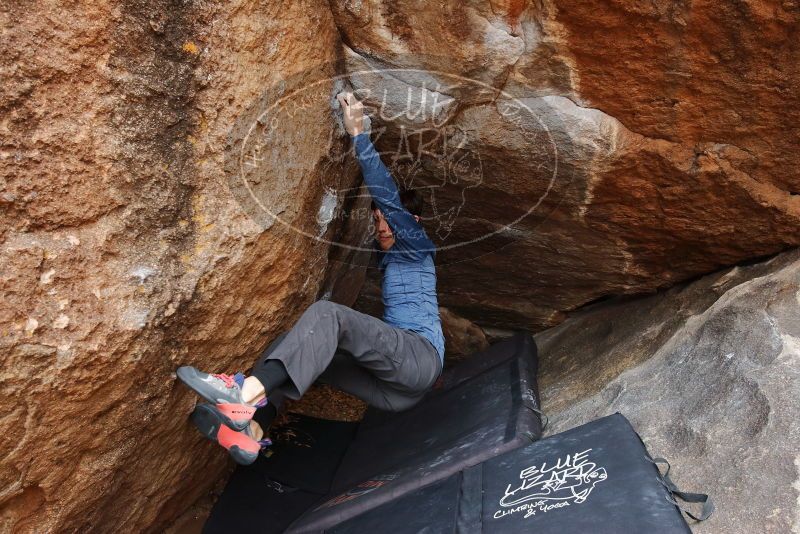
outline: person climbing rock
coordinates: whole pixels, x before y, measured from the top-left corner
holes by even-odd
[[[420,224],[422,197],[414,189],[400,191],[365,131],[363,105],[352,93],[344,92],[336,96],[342,108],[344,125],[353,142],[366,185],[371,195],[379,266],[383,274],[382,295],[384,306],[383,320],[330,301],[321,300],[308,307],[291,329],[262,355],[249,376],[205,373],[190,366],[179,367],[177,377],[209,403],[198,405],[192,415],[193,422],[205,436],[225,447],[238,464],[249,464],[256,460],[260,451],[270,443],[263,435],[263,430],[252,418],[257,409],[265,407],[275,412],[273,397],[299,399],[317,379],[341,389],[380,409],[392,411],[405,410],[416,404],[436,381],[443,368],[444,344],[436,292],[435,247]]]

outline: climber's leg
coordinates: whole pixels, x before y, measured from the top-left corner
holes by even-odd
[[[424,397],[425,391],[415,392],[404,391],[393,388],[390,384],[379,379],[365,368],[358,365],[352,355],[338,350],[327,369],[319,376],[318,380],[359,398],[369,405],[382,410],[393,411],[399,411],[411,407]]]
[[[394,327],[379,319],[329,301],[317,301],[306,310],[291,330],[272,344],[254,367],[251,377],[203,373],[191,367],[178,368],[178,377],[207,400],[217,406],[226,418],[224,423],[237,431],[246,428],[257,407],[265,405],[270,390],[280,388],[288,398],[298,399],[329,366],[337,351],[345,353],[363,370],[369,371],[371,378],[362,373],[348,377],[338,373],[337,385],[377,406],[392,410],[402,410],[414,404],[435,381],[441,372],[441,364],[437,351],[427,339],[415,332]]]
[[[253,403],[257,403],[272,391],[282,384],[288,379],[288,375],[282,362],[278,360],[269,360],[258,366],[259,376],[250,376],[245,379],[242,386],[242,395],[246,402]]]
[[[180,367],[177,371],[178,378],[204,398],[215,405],[225,419],[225,424],[235,430],[240,431],[246,428],[254,414],[256,409],[268,405],[267,392],[272,392],[273,388],[286,381],[287,375],[285,369],[280,361],[274,360],[266,365],[265,370],[268,374],[269,380],[265,379],[264,383],[255,378],[239,374],[232,376],[221,374],[210,374],[202,372],[190,366]],[[286,335],[282,335],[272,342],[261,356],[262,363],[265,358],[280,342]]]
[[[289,398],[298,399],[329,366],[337,352],[343,352],[349,355],[358,366],[368,371],[376,379],[384,395],[388,391],[412,396],[425,392],[435,381],[441,370],[439,356],[432,344],[422,336],[414,332],[394,327],[379,319],[329,301],[318,301],[310,306],[267,358],[254,367],[252,375],[262,383],[270,380],[267,367],[270,361],[277,360],[282,362],[289,378],[281,387]],[[364,397],[372,395],[369,389],[364,389]]]
[[[261,429],[265,432],[270,428],[275,419],[285,410],[285,396],[279,388],[270,391],[267,404],[255,414],[253,421],[257,423]]]
[[[261,440],[264,436],[264,430],[258,422],[251,420],[249,427],[249,432],[252,437],[257,441]]]
[[[196,406],[191,416],[192,421],[201,433],[209,439],[218,443],[227,450],[236,462],[243,465],[251,464],[256,460],[261,450],[271,445],[271,441],[263,436],[263,432],[258,424],[252,421],[241,431],[233,430],[228,426],[224,416],[214,404],[207,404],[203,403]]]
[[[257,408],[266,405],[267,399],[262,395],[255,403],[243,397],[241,389],[245,379],[244,375],[238,373],[234,376],[223,374],[211,374],[200,371],[190,366],[182,366],[177,369],[177,377],[207,401],[215,406],[224,420],[226,425],[235,430],[240,431],[248,427],[250,421]]]

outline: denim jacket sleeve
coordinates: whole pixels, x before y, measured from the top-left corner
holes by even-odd
[[[435,255],[435,245],[428,237],[420,224],[416,221],[411,213],[402,205],[398,189],[393,178],[385,166],[371,141],[367,132],[363,132],[353,137],[356,155],[362,170],[364,181],[376,205],[380,209],[387,221],[395,237],[395,244],[389,252],[411,260],[423,259],[425,254],[430,253]]]

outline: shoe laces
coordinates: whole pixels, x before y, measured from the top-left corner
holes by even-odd
[[[228,388],[232,388],[238,386],[235,380],[234,376],[222,373],[218,374],[211,375],[223,381],[225,386]]]

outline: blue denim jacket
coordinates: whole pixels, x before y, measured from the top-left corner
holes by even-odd
[[[384,320],[387,324],[419,333],[431,342],[443,363],[444,353],[444,340],[439,313],[436,289],[436,275],[434,263],[435,246],[420,225],[401,203],[399,192],[393,179],[370,140],[367,131],[353,137],[356,155],[362,169],[365,183],[377,207],[381,210],[395,237],[395,244],[387,251],[378,250],[380,268],[383,272],[382,293],[384,308]]]

